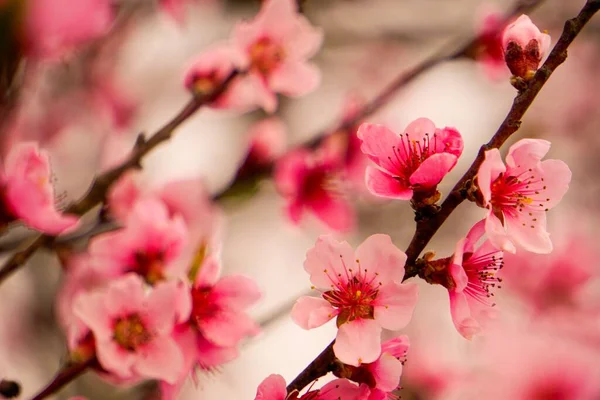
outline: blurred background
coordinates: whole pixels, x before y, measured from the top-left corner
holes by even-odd
[[[177,23],[149,0],[117,1],[118,19],[110,33],[58,61],[38,64],[24,79],[17,107],[9,122],[19,127],[19,139],[36,139],[51,152],[55,187],[63,205],[84,194],[95,173],[108,167],[129,150],[140,132],[153,132],[175,115],[190,98],[182,79],[191,61],[211,44],[226,39],[236,21],[253,16],[261,6],[258,0],[200,0],[187,3],[183,23]],[[600,82],[600,18],[595,18],[570,48],[568,61],[555,72],[510,142],[525,136],[552,140],[549,158],[562,158],[573,170],[572,186],[560,206],[548,213],[549,227],[556,249],[551,257],[507,260],[519,266],[520,275],[509,277],[496,294],[502,317],[521,337],[539,331],[560,343],[581,334],[568,329],[586,323],[591,358],[600,356],[600,306],[597,257],[599,168]],[[311,23],[324,29],[324,45],[314,60],[322,72],[322,84],[314,93],[298,99],[282,98],[276,115],[285,123],[289,148],[306,142],[341,120],[349,98],[370,99],[397,76],[444,46],[457,46],[475,35],[486,11],[510,9],[512,1],[450,0],[305,0],[304,13]],[[297,226],[290,224],[283,210],[285,202],[267,178],[258,192],[220,202],[226,215],[222,251],[224,273],[242,273],[255,279],[265,295],[251,313],[262,325],[264,333],[244,343],[240,357],[216,371],[200,375],[197,386],[188,381],[180,399],[253,399],[257,385],[271,373],[281,373],[289,383],[335,336],[335,324],[311,331],[300,330],[288,316],[295,298],[310,291],[310,282],[302,267],[306,251],[327,228],[309,215]],[[516,91],[509,83],[509,74],[491,80],[479,63],[465,59],[440,64],[411,82],[368,121],[384,123],[397,133],[418,116],[432,119],[438,127],[455,126],[465,138],[465,151],[455,168],[439,187],[444,195],[474,160],[477,148],[491,137],[509,110]],[[49,381],[67,354],[64,334],[56,323],[54,300],[61,281],[61,269],[55,255],[41,251],[0,289],[0,375],[19,381],[26,399]],[[147,186],[158,186],[173,179],[201,177],[212,194],[225,190],[232,182],[249,146],[248,127],[267,116],[260,111],[242,115],[203,109],[180,127],[175,137],[143,160],[143,173]],[[404,332],[410,336],[412,345],[402,380],[402,399],[465,398],[459,383],[472,373],[479,347],[489,345],[477,339],[468,342],[457,333],[450,318],[447,291],[414,278],[422,288],[413,320]],[[355,246],[372,233],[388,233],[399,248],[406,249],[414,230],[413,212],[408,202],[376,200],[362,189],[345,193],[357,208],[357,228],[341,236]],[[92,373],[87,373],[56,396],[57,400],[80,394],[92,399],[158,399],[153,383],[130,388],[114,388]],[[455,244],[485,212],[470,203],[461,205],[427,247],[442,257],[452,254]],[[576,14],[585,1],[548,0],[530,14],[537,26],[548,31],[555,42],[565,20]],[[23,229],[10,232],[0,243],[5,258],[16,243],[33,233]],[[561,268],[582,270],[572,282],[561,275]],[[582,247],[592,256],[582,259],[572,256]],[[538,271],[527,263],[548,267]],[[534,289],[542,292],[531,300]]]

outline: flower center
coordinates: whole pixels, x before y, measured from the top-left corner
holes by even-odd
[[[487,254],[465,253],[463,257],[463,267],[468,278],[468,282],[464,292],[483,304],[487,306],[496,306],[489,299],[495,295],[491,290],[497,287],[502,288],[499,284],[503,280],[495,275],[503,266],[503,259],[500,251],[495,251]]]
[[[198,326],[207,318],[214,316],[219,311],[218,307],[211,298],[212,288],[208,287],[194,287],[191,291],[192,303],[191,322]]]
[[[531,168],[515,176],[500,174],[491,186],[491,203],[494,214],[503,222],[505,213],[511,216],[516,216],[520,213],[529,212],[531,226],[533,229],[537,220],[532,212],[548,210],[547,203],[551,200],[543,194],[547,189],[543,178],[537,177]]]
[[[217,70],[213,70],[206,73],[197,74],[189,80],[188,87],[194,94],[199,96],[206,95],[213,92],[216,87],[221,83]]]
[[[144,279],[151,285],[156,283],[164,279],[163,268],[163,256],[162,252],[137,252],[134,256],[134,260],[133,265],[128,272],[134,272],[145,278]]]
[[[152,338],[152,334],[146,328],[142,320],[138,314],[130,314],[132,315],[117,319],[114,325],[113,330],[114,334],[113,338],[124,349],[131,352],[135,351],[140,347],[150,342]]]
[[[435,153],[438,145],[437,136],[434,132],[432,139],[428,133],[421,141],[411,139],[409,133],[400,134],[401,142],[400,146],[392,146],[394,157],[388,157],[389,161],[395,166],[399,175],[394,178],[410,186],[409,178],[425,160]]]
[[[353,276],[345,283],[338,282],[337,287],[323,293],[323,298],[329,302],[333,307],[341,309],[337,319],[337,324],[339,328],[343,323],[357,319],[374,319],[374,307],[372,304],[376,298],[378,293],[378,288],[373,287],[372,281],[365,281],[359,276]]]
[[[276,69],[285,58],[285,53],[282,47],[273,42],[271,39],[265,37],[255,42],[250,48],[249,51],[251,62],[251,68],[257,71],[265,77],[269,76],[271,72]]]

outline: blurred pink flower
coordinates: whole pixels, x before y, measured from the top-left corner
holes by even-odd
[[[254,163],[263,164],[271,162],[282,156],[286,149],[287,135],[287,130],[285,125],[282,120],[276,117],[270,117],[262,120],[252,125],[249,130],[248,134],[250,138],[250,148],[248,156]]]
[[[341,399],[346,400],[368,400],[370,392],[367,386],[363,384],[358,386],[345,379],[336,379],[328,383],[319,389],[311,390],[300,396],[297,392],[292,392],[289,397],[287,396],[285,379],[280,375],[273,374],[263,380],[259,386],[254,400],[337,400]]]
[[[408,125],[404,134],[397,135],[382,125],[364,123],[359,127],[358,136],[362,141],[361,149],[379,168],[367,167],[366,176],[366,184],[371,193],[378,196],[406,200],[410,200],[415,192],[423,192],[427,194],[433,194],[437,185],[443,178],[455,165],[463,150],[463,141],[459,132],[453,128],[438,129],[429,119],[419,118]]]
[[[261,9],[253,20],[238,23],[234,30],[232,42],[239,55],[236,66],[247,73],[243,79],[250,83],[256,96],[257,104],[268,112],[274,112],[277,106],[276,92],[291,96],[302,96],[316,89],[320,82],[320,73],[316,67],[305,61],[318,51],[322,41],[322,33],[319,29],[312,27],[307,19],[297,11],[296,1],[292,0],[264,0]]]
[[[336,231],[350,231],[355,225],[355,214],[351,205],[336,188],[335,184],[339,170],[340,162],[338,156],[318,151],[314,152],[301,148],[293,151],[279,159],[275,166],[274,178],[277,189],[287,200],[287,215],[293,223],[299,223],[305,210],[311,211],[315,216],[332,229]]]
[[[531,78],[550,49],[551,39],[549,35],[541,32],[538,28],[527,15],[521,15],[516,21],[506,27],[503,33],[502,39],[505,61],[511,72],[515,76],[527,79]]]
[[[168,211],[164,204],[157,199],[147,198],[137,201],[122,230],[102,234],[92,240],[89,247],[89,251],[94,267],[100,273],[110,277],[116,277],[132,271],[144,278],[148,283],[153,284],[169,277],[179,277],[184,275],[188,266],[181,258],[183,251],[189,240],[187,227],[181,215],[169,216]]]
[[[73,215],[62,215],[56,209],[53,187],[51,181],[52,176],[50,168],[49,155],[44,151],[39,149],[36,142],[24,142],[15,145],[11,148],[4,162],[4,170],[0,174],[0,182],[3,192],[0,221],[6,224],[19,219],[32,228],[51,235],[56,235],[74,230],[78,226],[79,218]]]
[[[112,4],[109,0],[26,0],[25,29],[24,39],[27,52],[34,57],[48,59],[55,59],[63,55],[67,51],[86,42],[100,37],[108,32],[114,20],[114,15]]]
[[[404,328],[410,320],[418,298],[418,287],[413,283],[402,284],[406,255],[393,245],[389,236],[381,234],[369,236],[354,252],[348,242],[337,242],[330,236],[320,236],[313,248],[308,251],[304,266],[315,288],[322,292],[322,298],[305,296],[298,299],[292,310],[292,318],[302,329],[312,329],[320,326],[337,316],[338,331],[334,347],[335,356],[345,364],[355,366],[376,361],[381,353],[381,340],[380,336],[382,328],[396,330]]]
[[[481,20],[478,29],[479,38],[477,60],[482,64],[487,75],[492,79],[497,79],[505,74],[506,69],[506,63],[504,59],[504,51],[502,43],[503,30],[501,24],[503,21],[503,16],[502,12],[490,11],[485,14]]]
[[[169,382],[175,382],[181,372],[183,361],[183,355],[173,339],[172,334],[176,321],[187,318],[190,309],[188,292],[180,283],[173,281],[160,284],[147,291],[143,281],[135,274],[129,274],[110,283],[106,288],[81,294],[75,299],[74,310],[78,318],[92,330],[95,339],[97,356],[100,364],[106,371],[124,379],[139,378],[161,379]]]
[[[481,330],[482,321],[492,316],[490,307],[494,305],[489,299],[494,294],[490,292],[500,281],[496,274],[503,264],[503,253],[495,248],[489,240],[485,240],[481,245],[477,246],[485,232],[485,221],[480,221],[472,227],[466,237],[458,242],[449,267],[449,273],[453,283],[448,286],[452,319],[457,330],[463,337],[470,339]]]
[[[552,249],[552,243],[546,228],[546,212],[558,204],[566,192],[571,178],[571,171],[565,163],[559,160],[541,160],[550,149],[550,142],[538,139],[522,139],[511,146],[506,157],[506,166],[502,161],[498,148],[486,151],[485,158],[478,171],[477,182],[483,198],[483,206],[489,209],[485,225],[486,233],[493,244],[498,248],[514,254],[517,245],[528,251],[538,253],[549,253]]]

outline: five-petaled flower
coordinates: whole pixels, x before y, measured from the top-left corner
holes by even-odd
[[[542,60],[548,52],[550,48],[551,42],[550,36],[540,31],[527,15],[521,15],[517,20],[505,28],[502,39],[502,44],[504,52],[504,57],[507,65],[514,76],[528,80],[535,74]]]
[[[417,193],[423,193],[427,196],[435,195],[435,188],[443,178],[455,165],[463,150],[463,141],[461,135],[456,129],[447,127],[443,129],[436,128],[433,122],[425,118],[419,118],[408,125],[403,134],[397,135],[384,126],[366,123],[359,126],[358,135],[362,142],[361,149],[379,168],[368,166],[366,174],[366,183],[369,190],[377,196],[406,200],[410,200]]]
[[[124,379],[161,379],[173,383],[180,375],[183,362],[182,353],[171,336],[176,322],[186,318],[190,311],[189,297],[185,297],[185,289],[176,281],[163,282],[147,292],[143,280],[135,274],[128,274],[103,288],[81,294],[75,298],[74,313],[92,332],[95,339],[96,353],[101,367],[118,377]]]
[[[338,331],[334,347],[335,356],[345,364],[356,366],[376,361],[381,353],[381,340],[380,336],[382,328],[394,330],[399,330],[406,326],[411,318],[418,294],[418,288],[414,283],[402,284],[406,255],[393,244],[389,236],[381,234],[369,236],[358,248],[355,253],[347,242],[338,242],[329,236],[321,236],[317,241],[315,247],[308,251],[304,266],[315,288],[322,292],[322,298],[304,296],[297,301],[292,311],[292,319],[304,329],[311,329],[322,325],[336,316]]]
[[[571,177],[571,170],[562,160],[541,160],[550,149],[550,142],[538,139],[522,139],[510,147],[506,160],[506,165],[502,162],[499,149],[488,150],[477,174],[477,183],[482,196],[483,206],[489,209],[485,225],[486,232],[493,245],[505,251],[514,253],[517,245],[528,251],[539,253],[549,253],[552,249],[552,244],[546,228],[546,212],[560,202],[567,190]]]

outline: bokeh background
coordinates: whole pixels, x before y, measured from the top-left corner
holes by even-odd
[[[57,62],[39,65],[24,85],[18,120],[21,136],[38,140],[51,152],[57,191],[63,204],[82,195],[95,175],[130,148],[139,132],[152,132],[171,118],[190,98],[181,81],[189,62],[210,44],[227,38],[234,23],[255,14],[260,4],[249,0],[201,0],[189,3],[183,24],[177,24],[148,0],[118,1],[122,15],[110,35]],[[299,99],[282,99],[277,115],[287,124],[289,146],[302,144],[340,120],[348,97],[371,98],[396,76],[444,46],[455,46],[474,35],[486,10],[509,10],[512,1],[448,0],[306,0],[304,5],[306,17],[325,32],[324,46],[315,59],[323,74],[322,84],[316,92]],[[180,399],[253,399],[257,385],[270,373],[280,373],[290,382],[335,336],[335,324],[307,332],[294,325],[288,315],[295,298],[310,291],[310,283],[302,265],[306,252],[327,229],[314,219],[306,217],[300,226],[291,225],[283,213],[284,200],[277,194],[271,181],[265,180],[256,194],[222,203],[226,215],[222,256],[225,273],[243,273],[255,279],[265,295],[251,313],[263,326],[263,334],[244,343],[240,358],[215,371],[198,376],[198,385],[187,384]],[[549,157],[564,159],[574,171],[570,190],[560,206],[549,213],[549,226],[558,251],[573,251],[571,238],[597,251],[598,223],[599,159],[600,19],[595,19],[573,45],[566,63],[555,72],[510,142],[526,136],[551,140],[553,144]],[[406,86],[368,122],[383,122],[398,132],[416,117],[429,117],[439,126],[455,126],[465,138],[465,149],[460,162],[439,188],[445,194],[471,163],[480,144],[492,136],[507,113],[516,92],[505,75],[493,81],[478,63],[466,59],[440,64]],[[55,297],[61,281],[61,269],[55,255],[42,251],[0,288],[0,375],[21,382],[25,399],[49,381],[65,358],[66,340],[55,319]],[[177,178],[202,177],[212,194],[227,188],[244,158],[248,147],[248,128],[266,115],[260,112],[241,115],[203,110],[186,122],[173,139],[144,159],[143,173],[149,187]],[[468,342],[456,332],[450,318],[446,289],[420,282],[420,300],[407,332],[412,342],[401,391],[402,399],[452,397],[436,386],[436,374],[448,377],[471,362],[478,340]],[[350,195],[359,213],[357,230],[343,236],[355,246],[372,233],[388,233],[400,249],[406,249],[415,228],[409,203],[377,200],[363,192]],[[151,399],[157,396],[152,382],[135,388],[114,388],[90,372],[63,390],[57,400],[81,393],[91,399]],[[441,256],[451,255],[454,245],[485,212],[470,203],[461,205],[427,247]],[[530,17],[556,40],[566,19],[575,15],[584,2],[580,0],[546,0]],[[497,293],[501,311],[515,321],[532,318],[519,291],[508,282]],[[586,302],[593,303],[598,264],[593,257],[581,262],[590,266]],[[0,241],[4,257],[29,231],[23,229],[11,232]],[[411,362],[418,371],[411,376]]]

